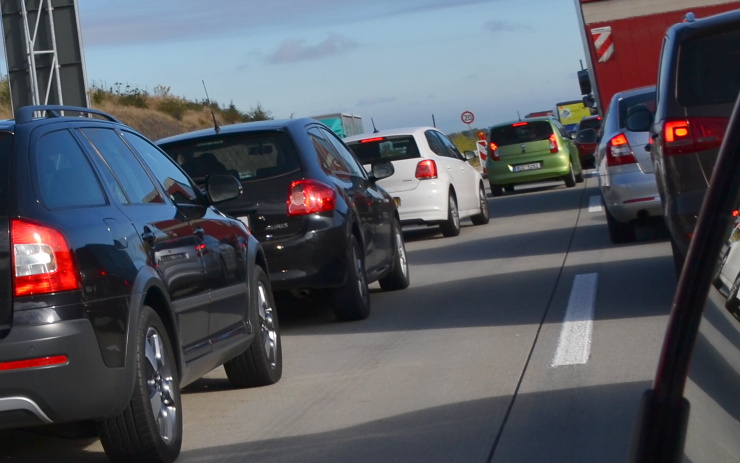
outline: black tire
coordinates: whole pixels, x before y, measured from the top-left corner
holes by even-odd
[[[495,197],[499,197],[503,195],[503,188],[501,185],[497,185],[490,183],[489,183],[491,191],[492,196]]]
[[[583,183],[584,181],[584,177],[583,170],[581,170],[581,172],[575,175],[576,184],[577,183]]]
[[[737,313],[740,306],[740,302],[738,299],[738,292],[740,288],[740,273],[736,278],[730,290],[726,300],[725,307],[729,312],[733,314]]]
[[[506,193],[511,193],[515,191],[515,186],[513,185],[507,185],[503,187],[503,188]]]
[[[443,236],[450,237],[459,236],[461,227],[458,208],[456,199],[453,193],[448,196],[448,216],[446,221],[440,223],[440,229]]]
[[[400,224],[394,219],[392,225],[392,237],[391,248],[393,251],[392,256],[392,270],[385,276],[379,280],[379,284],[384,291],[402,290],[408,287],[410,283],[410,278],[404,241]]]
[[[616,220],[609,211],[605,204],[604,207],[608,229],[609,237],[613,243],[623,243],[635,241],[636,239],[634,228],[631,223],[623,223]]]
[[[570,188],[576,186],[576,179],[574,173],[572,164],[570,164],[570,168],[568,174],[566,174],[563,178],[566,187]]]
[[[472,216],[471,219],[473,225],[483,225],[489,223],[490,219],[490,213],[487,196],[483,185],[480,185],[479,189],[479,193],[480,213]]]
[[[230,382],[235,388],[256,387],[274,384],[281,378],[283,366],[282,357],[282,347],[277,310],[269,280],[262,267],[256,267],[256,283],[253,287],[252,301],[250,309],[250,322],[255,332],[255,337],[252,343],[246,351],[225,363],[224,368]]]
[[[166,330],[158,314],[150,307],[144,306],[141,311],[136,333],[135,383],[132,398],[124,411],[116,417],[100,422],[98,426],[101,442],[107,456],[112,462],[173,462],[180,453],[182,442],[182,409],[179,382],[179,374],[173,349]]]
[[[338,320],[343,321],[351,321],[364,319],[368,317],[370,312],[370,300],[367,280],[364,263],[364,255],[356,237],[352,236],[348,247],[347,266],[346,270],[347,276],[346,282],[342,287],[330,290],[330,302],[334,313]]]

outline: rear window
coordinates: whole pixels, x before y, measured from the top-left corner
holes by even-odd
[[[416,142],[412,136],[399,136],[397,137],[385,137],[371,138],[360,141],[347,143],[353,151],[362,164],[369,164],[379,160],[394,161],[421,157]]]
[[[619,100],[619,128],[626,128],[626,123],[627,115],[636,110],[643,108],[649,110],[653,114],[655,113],[656,105],[656,91],[651,91],[653,92],[626,97]]]
[[[551,124],[547,121],[533,121],[531,122],[520,122],[508,125],[492,128],[490,132],[490,141],[499,146],[503,146],[544,140],[548,140],[553,133]]]
[[[740,30],[734,28],[713,35],[695,38],[684,42],[679,53],[677,84],[677,98],[679,103],[684,106],[691,106],[734,103],[737,97],[740,86]]]
[[[228,134],[161,145],[162,149],[186,171],[191,178],[198,183],[203,183],[208,175],[223,173],[228,173],[243,181],[267,178],[291,172],[299,168],[297,156],[288,135],[281,132],[245,132],[236,134]]]

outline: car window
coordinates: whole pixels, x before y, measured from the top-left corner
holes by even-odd
[[[320,130],[328,141],[334,146],[334,148],[339,155],[345,162],[348,167],[353,174],[359,177],[367,177],[364,169],[354,156],[337,137],[333,132],[320,128]]]
[[[161,184],[172,201],[178,204],[200,204],[199,197],[186,175],[175,165],[171,159],[150,143],[137,135],[123,131],[123,136],[126,141],[131,144],[148,165]]]
[[[440,156],[445,156],[449,157],[449,153],[448,153],[446,148],[440,139],[434,135],[433,131],[425,131],[425,137],[430,148],[434,153]]]
[[[317,127],[313,127],[308,130],[308,135],[316,150],[322,168],[328,173],[352,174],[352,171],[345,161],[336,151],[331,143],[323,135]]]
[[[655,113],[656,105],[656,96],[655,92],[634,95],[622,98],[619,102],[618,108],[619,110],[619,128],[626,128],[627,115],[639,108],[643,108],[649,110],[653,114]]]
[[[34,164],[40,199],[45,206],[51,209],[74,207],[102,205],[106,203],[106,199],[92,167],[86,155],[72,134],[66,130],[62,130],[49,133],[41,137],[36,147],[34,159]]]
[[[677,80],[677,98],[680,104],[687,106],[734,103],[740,87],[740,30],[732,29],[723,32],[691,39],[683,42],[679,51],[679,60]]]
[[[516,123],[492,128],[490,132],[490,138],[492,142],[499,146],[503,146],[537,141],[546,140],[553,134],[552,125],[547,121],[524,121]]]
[[[404,136],[381,137],[370,138],[348,144],[362,164],[369,164],[376,161],[381,160],[393,161],[416,158],[420,158],[420,153],[414,137],[410,135],[402,135]]]
[[[159,146],[179,164],[196,183],[203,183],[207,175],[224,171],[243,181],[248,181],[269,178],[292,172],[300,167],[298,159],[288,134],[281,132],[266,131],[262,132],[245,132],[183,141]]]
[[[164,203],[163,198],[147,172],[133,153],[114,130],[101,128],[85,128],[80,131],[85,135],[110,168],[123,189],[129,203]]]
[[[461,160],[464,160],[464,158],[455,145],[445,136],[441,133],[436,131],[430,131],[430,133],[437,137],[445,148],[446,156],[454,158]]]

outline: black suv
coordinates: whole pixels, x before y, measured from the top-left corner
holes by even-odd
[[[697,20],[689,13],[684,20],[668,29],[663,43],[658,74],[656,110],[651,124],[647,112],[631,115],[627,126],[632,130],[651,130],[651,148],[657,184],[664,208],[664,216],[671,235],[672,248],[677,269],[682,267],[706,191],[740,86],[740,9]]]
[[[201,185],[214,173],[229,172],[240,180],[245,194],[220,206],[223,211],[243,220],[262,243],[270,265],[270,279],[275,292],[303,297],[316,290],[320,296],[326,296],[338,320],[355,320],[367,318],[370,310],[368,283],[378,280],[383,290],[404,289],[410,284],[403,237],[395,202],[375,181],[393,175],[393,165],[387,161],[377,161],[368,173],[341,139],[322,123],[309,117],[237,124],[178,135],[156,142]]]
[[[282,374],[281,344],[265,257],[260,245],[240,221],[226,217],[211,205],[240,195],[239,183],[231,175],[212,175],[205,184],[205,194],[154,144],[105,113],[85,108],[57,106],[29,106],[16,111],[15,120],[0,121],[0,224],[3,238],[0,248],[0,407],[0,429],[59,423],[95,421],[106,453],[114,461],[173,461],[179,453],[183,436],[180,388],[224,363],[229,380],[238,387],[276,383]]]

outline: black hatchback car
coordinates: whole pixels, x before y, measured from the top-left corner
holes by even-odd
[[[206,184],[210,176],[217,173],[229,173],[240,180],[244,193],[239,198],[223,203],[219,209],[244,221],[263,245],[269,265],[273,290],[303,297],[314,291],[326,296],[338,320],[355,320],[367,318],[370,310],[368,283],[378,280],[383,290],[404,289],[410,284],[403,237],[395,202],[375,181],[393,174],[393,165],[386,161],[376,162],[368,173],[343,142],[326,126],[310,117],[237,124],[183,134],[158,141],[159,146],[175,160],[201,185]]]
[[[282,375],[281,342],[265,257],[260,244],[241,222],[214,210],[213,204],[240,195],[239,183],[229,175],[214,175],[205,183],[205,195],[169,157],[148,140],[106,114],[91,109],[54,106],[20,107],[12,121],[0,121],[0,224],[3,238],[0,247],[0,429],[94,420],[97,424],[104,449],[113,461],[173,461],[180,452],[183,428],[180,389],[223,363],[231,383],[238,387],[274,384]]]
[[[656,181],[664,209],[664,216],[670,233],[675,264],[679,271],[683,264],[706,191],[740,86],[740,10],[699,19],[688,13],[684,21],[669,28],[664,39],[658,74],[656,110],[651,124],[648,111],[631,115],[628,121],[629,130],[645,131],[649,128],[652,140],[650,147],[655,169]]]

